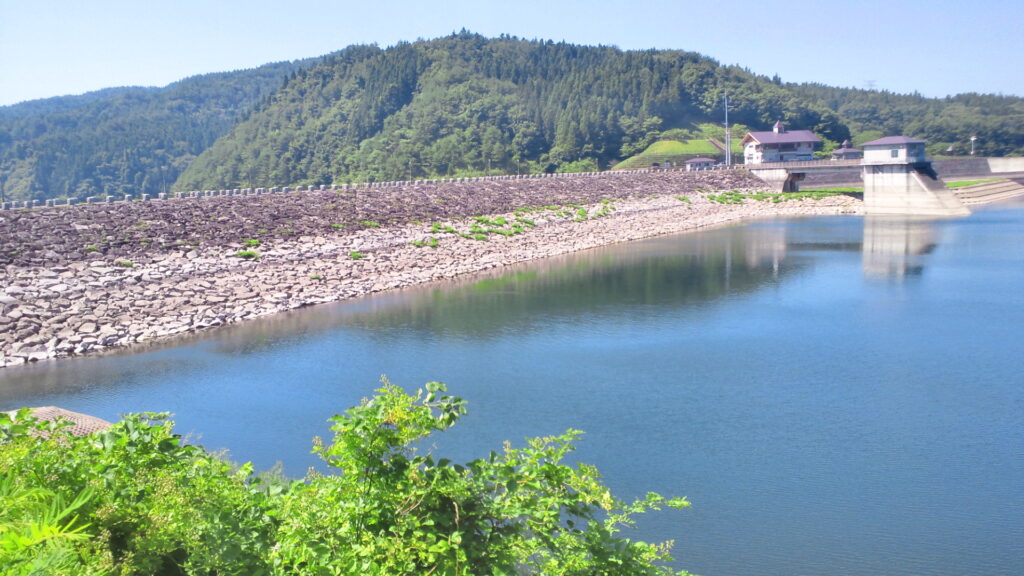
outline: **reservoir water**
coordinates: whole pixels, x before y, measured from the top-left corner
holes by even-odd
[[[313,435],[329,435],[326,419],[372,394],[382,373],[409,390],[436,379],[469,401],[469,413],[454,429],[432,440],[435,454],[464,461],[527,437],[558,434],[572,427],[586,432],[574,458],[597,465],[615,494],[630,498],[651,490],[690,498],[693,508],[642,517],[635,538],[675,541],[676,566],[705,575],[1024,575],[1024,203],[979,210],[969,218],[938,221],[850,217],[774,220],[608,247],[449,283],[312,308],[122,355],[68,360],[0,371],[0,408],[52,404],[110,419],[129,411],[173,411],[178,430],[265,470],[279,460],[296,477],[318,461],[309,452]]]

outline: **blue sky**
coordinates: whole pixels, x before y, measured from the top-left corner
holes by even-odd
[[[463,28],[488,36],[507,34],[583,44],[615,45],[623,49],[670,48],[699,52],[726,64],[738,64],[763,75],[779,74],[783,80],[880,89],[938,97],[965,92],[1003,93],[1024,96],[1024,33],[1024,2],[1018,0],[953,1],[851,0],[733,0],[725,10],[718,1],[655,0],[439,1],[249,0],[0,0],[0,104],[126,85],[161,86],[194,74],[249,68],[270,62],[317,56],[357,43],[393,44],[397,41],[439,37]]]

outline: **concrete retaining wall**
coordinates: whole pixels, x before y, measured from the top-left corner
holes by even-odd
[[[864,167],[863,177],[865,186],[864,203],[865,214],[925,215],[932,216],[962,216],[970,213],[951,191],[947,190],[943,182],[905,165],[876,165]]]
[[[1004,158],[985,158],[992,173],[997,174],[1001,173],[1024,172],[1024,157],[1008,157]]]

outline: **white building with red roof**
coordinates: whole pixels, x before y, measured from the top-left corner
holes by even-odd
[[[756,164],[780,162],[805,161],[813,160],[813,154],[816,145],[820,145],[821,141],[813,132],[806,130],[787,130],[783,122],[779,121],[773,127],[773,131],[750,132],[743,138],[742,143],[744,151],[745,164]]]

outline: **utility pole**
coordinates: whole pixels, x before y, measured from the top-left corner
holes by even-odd
[[[975,155],[975,142],[977,139],[977,137],[973,135],[970,137],[971,147],[970,155]]]
[[[731,131],[728,116],[728,94],[726,90],[725,95],[725,131],[724,135],[725,143],[725,161],[726,167],[731,167]]]

